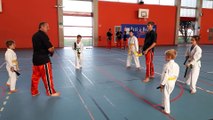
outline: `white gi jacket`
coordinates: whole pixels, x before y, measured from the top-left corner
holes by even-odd
[[[194,93],[196,92],[196,86],[200,71],[201,66],[201,62],[200,60],[202,56],[202,49],[197,45],[196,44],[192,50],[191,51],[191,47],[188,48],[185,54],[185,56],[189,56],[189,57],[186,64],[190,64],[192,65],[192,69],[191,67],[190,70],[187,71],[186,82],[187,85],[190,85],[191,92]]]
[[[130,37],[129,36],[128,43],[129,50],[128,51],[127,62],[126,66],[129,67],[130,67],[132,58],[132,54],[135,62],[136,68],[140,69],[138,68],[140,68],[140,63],[138,55],[139,46],[138,43],[138,39],[134,36]]]
[[[185,54],[185,56],[189,56],[189,59],[188,59],[186,64],[191,64],[193,66],[197,66],[201,67],[201,63],[200,60],[202,56],[202,49],[197,45],[195,46],[194,47],[191,51],[191,46],[188,48]]]
[[[14,67],[15,70],[17,70],[16,66],[18,65],[17,56],[15,52],[11,49],[7,49],[7,50],[5,54],[6,67],[9,68]]]
[[[179,65],[173,60],[168,61],[165,65],[164,65],[161,77],[161,85],[169,85],[170,87],[170,82],[172,86],[171,87],[175,85],[175,81],[176,81],[179,75]]]
[[[76,60],[75,61],[75,65],[77,66],[74,66],[78,69],[82,67],[83,51],[83,43],[80,41],[78,44],[76,41],[76,47],[75,54],[75,58]],[[81,54],[78,54],[79,53]]]
[[[7,84],[10,85],[10,91],[16,90],[15,89],[17,77],[16,73],[11,71],[11,67],[15,68],[14,69],[14,70],[18,70],[18,63],[16,53],[11,49],[7,49],[7,50],[5,54],[6,67],[8,74],[9,78],[8,79]]]
[[[129,37],[128,41],[128,45],[130,49],[131,50],[129,51],[134,53],[136,51],[137,53],[139,49],[138,40],[135,36],[131,36],[133,37]]]

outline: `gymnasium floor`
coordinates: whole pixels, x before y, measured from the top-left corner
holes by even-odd
[[[8,78],[4,62],[4,54],[5,50],[1,49],[0,52],[0,120],[170,120],[174,119],[179,120],[208,120],[213,119],[213,47],[209,45],[210,46],[200,46],[203,50],[202,65],[201,71],[197,86],[199,87],[195,95],[191,95],[189,92],[189,87],[184,85],[182,82],[184,81],[183,77],[185,68],[183,65],[186,46],[181,46],[157,47],[155,51],[154,63],[155,65],[155,79],[149,83],[145,83],[141,82],[145,75],[145,61],[144,56],[140,57],[140,62],[142,66],[142,71],[136,71],[134,64],[130,70],[126,70],[125,65],[127,54],[127,50],[123,50],[115,48],[110,50],[103,48],[87,48],[84,52],[84,61],[82,70],[75,70],[74,65],[74,54],[71,48],[57,49],[52,59],[54,80],[56,90],[61,92],[61,96],[56,98],[46,96],[44,87],[42,81],[40,83],[40,95],[35,97],[31,97],[30,90],[31,79],[32,69],[31,71],[32,64],[31,60],[32,54],[32,49],[24,49],[16,50],[20,64],[21,76],[19,77],[16,85],[18,92],[14,94],[8,94],[9,89],[5,85]],[[159,106],[161,102],[161,92],[155,88],[159,85],[160,80],[160,76],[164,62],[164,51],[171,48],[174,48],[178,50],[178,56],[176,61],[180,66],[180,75],[173,92],[171,96],[171,114],[167,115],[161,112]]]

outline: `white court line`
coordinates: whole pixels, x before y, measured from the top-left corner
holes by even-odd
[[[208,93],[213,94],[213,91],[202,88],[198,86],[195,87],[198,89],[204,91]],[[176,80],[179,82],[183,84],[184,84],[186,83],[180,80]],[[125,60],[119,59],[118,58],[119,61],[124,62],[125,62]],[[161,73],[155,72],[155,74],[161,75]],[[144,66],[143,68],[142,66],[141,68],[145,70]],[[134,64],[134,63],[133,62],[133,64]]]
[[[0,110],[0,112],[3,112],[4,108],[3,106]]]
[[[82,72],[82,74],[90,83],[90,84],[94,85],[93,81],[91,80]],[[71,64],[75,67],[74,63],[70,60],[68,60]],[[72,71],[71,68],[70,71]],[[75,75],[74,72],[73,74]]]
[[[0,65],[0,69],[7,63],[5,62]]]
[[[96,120],[95,119],[92,113],[86,104],[83,98],[80,94],[78,90],[75,85],[71,79],[69,79],[69,76],[64,68],[61,68],[64,70],[65,74],[67,77],[70,83],[73,85],[74,89],[79,97],[82,103],[89,115],[92,120]],[[72,71],[71,70],[71,72],[72,72]]]
[[[213,74],[213,71],[209,72],[206,73],[210,74]]]
[[[7,96],[6,98],[8,101],[9,97],[9,96]]]
[[[104,98],[114,107],[116,106],[104,95]]]
[[[6,105],[7,103],[7,101],[5,101],[4,100],[3,105]]]

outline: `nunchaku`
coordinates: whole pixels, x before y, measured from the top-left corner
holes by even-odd
[[[188,71],[189,67],[186,67],[184,75],[184,78],[186,78]],[[187,56],[184,62],[184,66],[185,65],[189,58],[189,56]],[[190,65],[190,68],[192,68],[192,65]]]
[[[77,45],[75,41],[74,43],[74,50],[78,49],[77,48]]]
[[[155,89],[160,89],[162,87],[160,86],[159,86]],[[163,87],[164,87],[164,86],[163,85]]]

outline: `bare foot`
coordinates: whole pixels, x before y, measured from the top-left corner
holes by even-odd
[[[147,83],[151,80],[149,78],[145,78],[143,81],[143,82]]]
[[[7,93],[10,94],[17,92],[17,89],[13,90],[11,90]]]
[[[38,93],[31,96],[35,97],[33,96],[37,96],[41,93]]]
[[[55,93],[50,95],[50,96],[55,97],[60,96],[60,93],[58,92]]]
[[[10,87],[10,84],[6,83],[6,86],[9,87]]]

